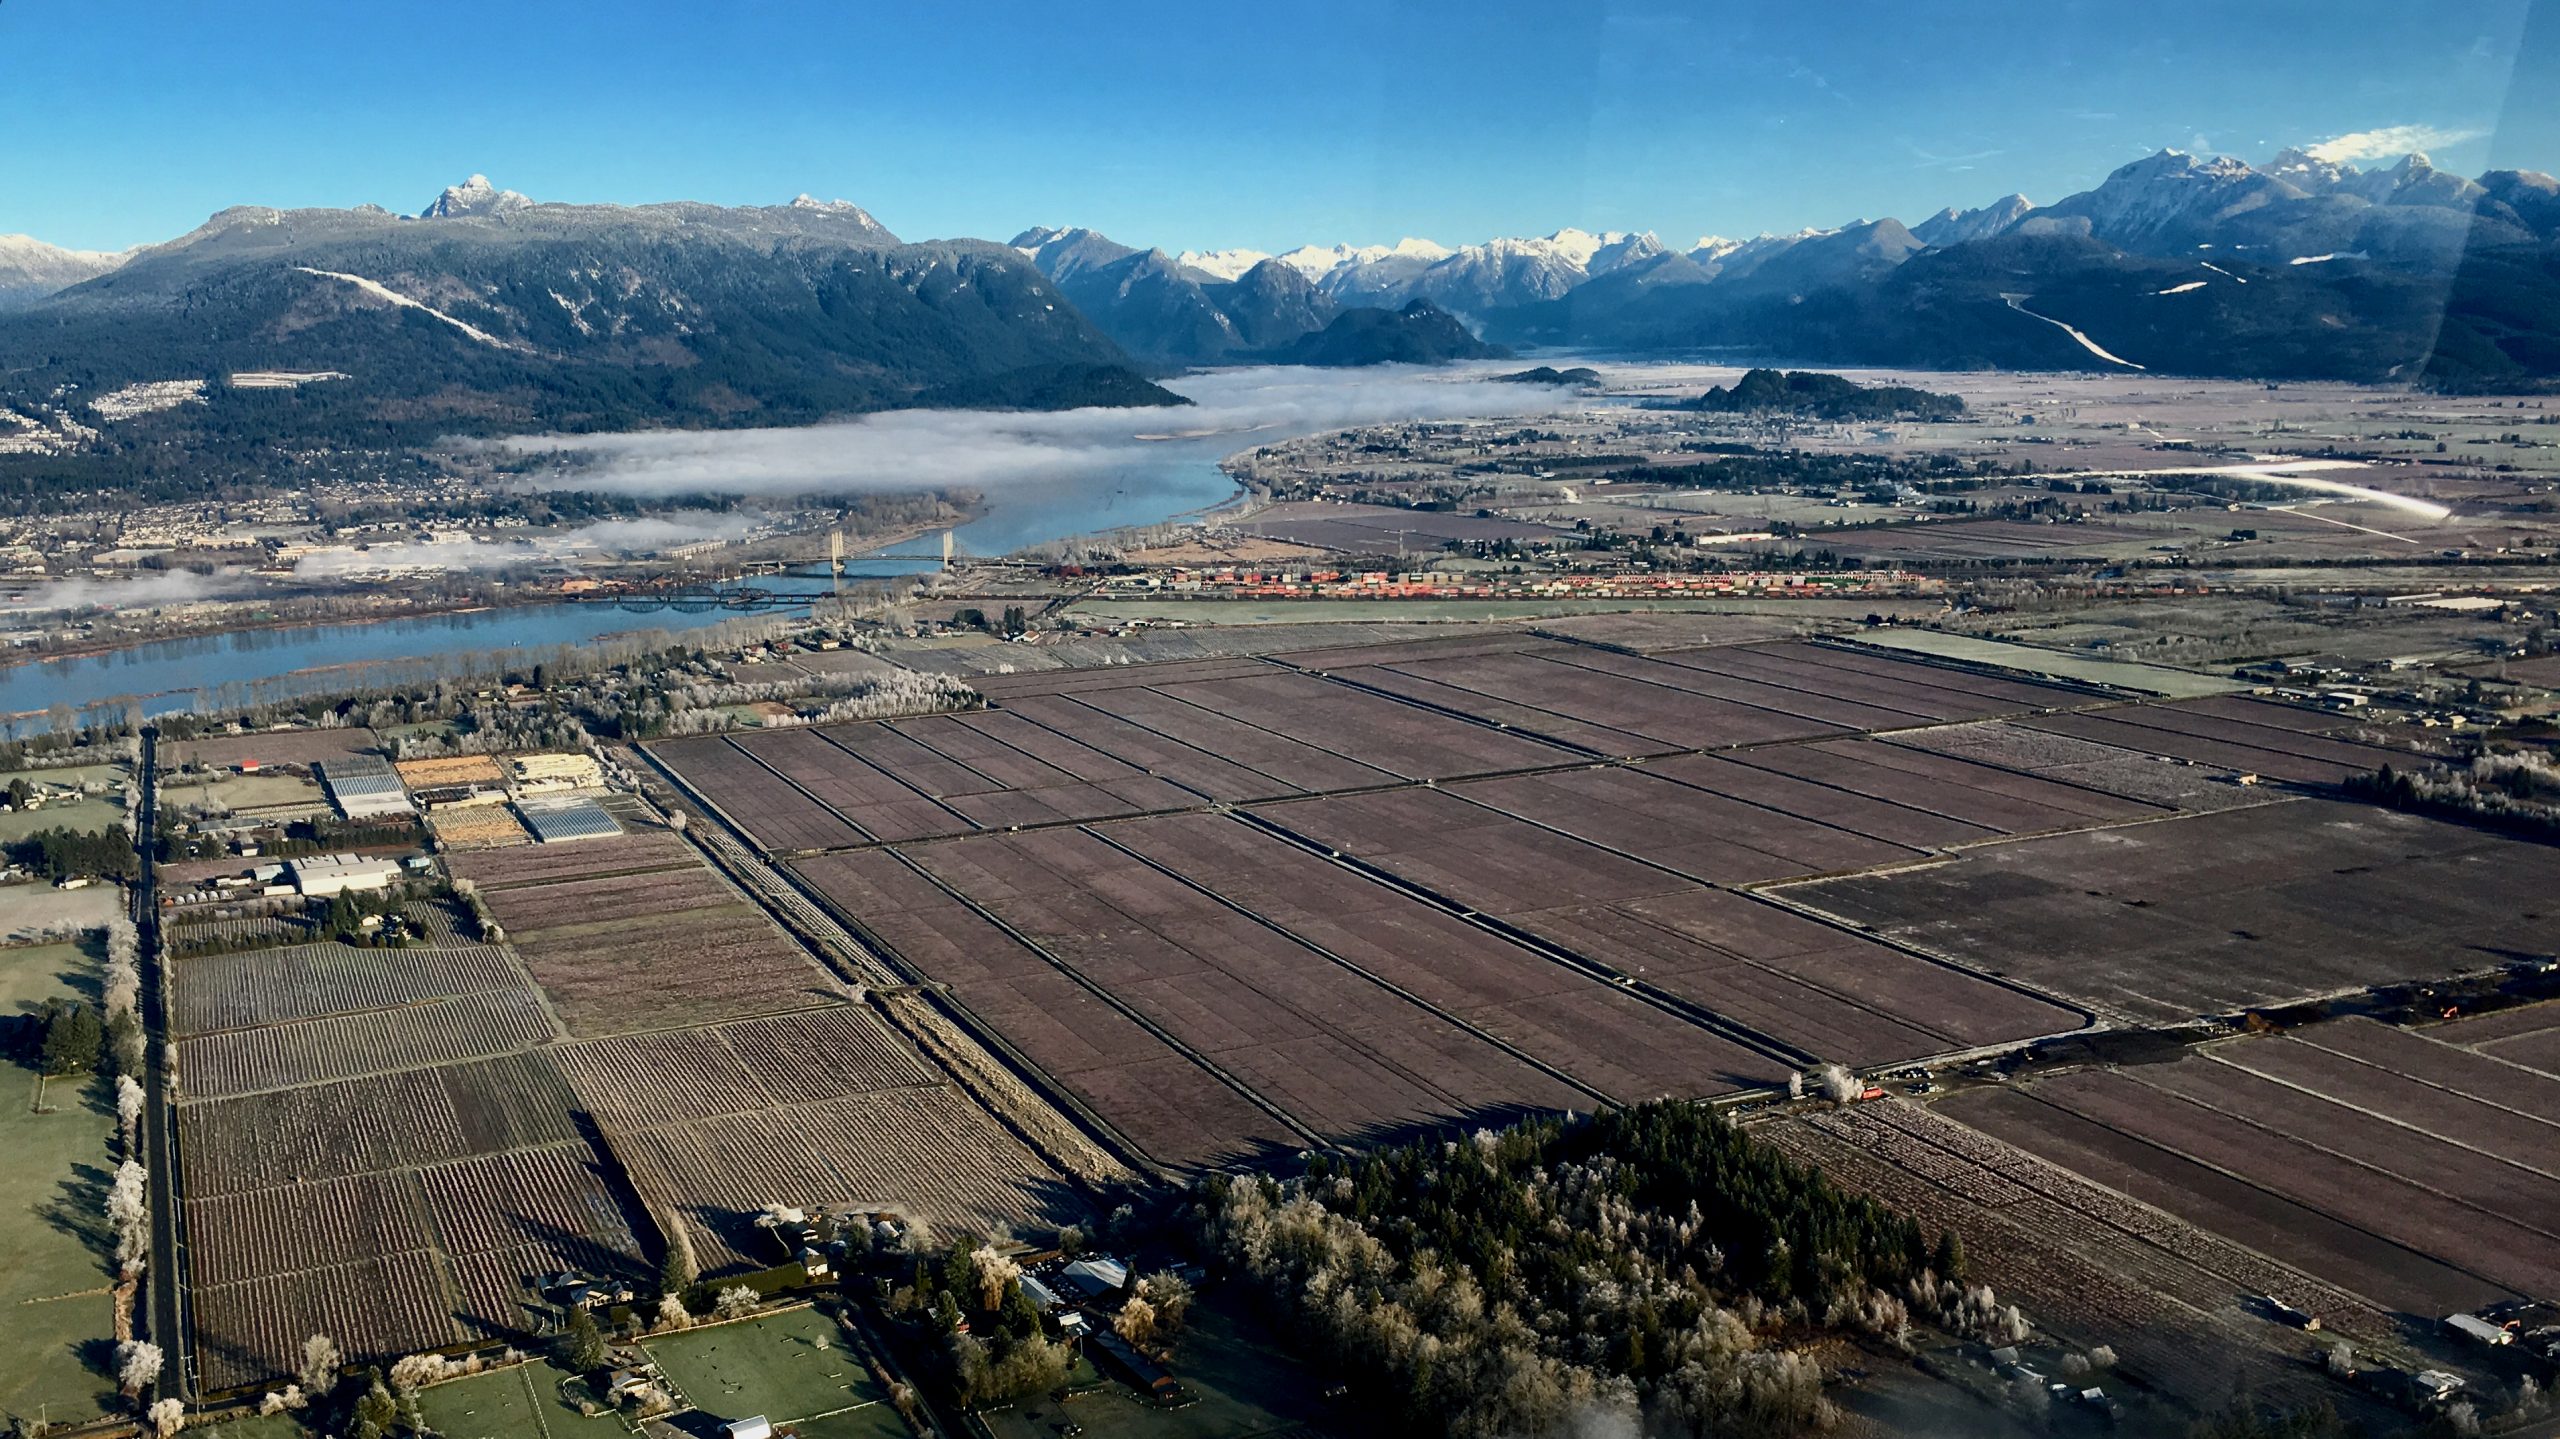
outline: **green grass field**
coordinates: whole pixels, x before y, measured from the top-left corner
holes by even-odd
[[[703,1328],[647,1339],[642,1345],[686,1401],[706,1414],[726,1420],[762,1414],[779,1425],[792,1424],[804,1439],[904,1439],[908,1431],[832,1318],[813,1308],[799,1308],[746,1323]]]
[[[17,1418],[76,1422],[103,1414],[116,1395],[108,1373],[113,1325],[102,1206],[114,1166],[112,1100],[105,1080],[42,1082],[29,1066],[0,1061],[0,1205],[0,1411]],[[0,1014],[18,1017],[56,996],[94,1000],[100,956],[71,943],[0,949]],[[36,1112],[39,1091],[49,1112]]]
[[[597,1439],[628,1433],[624,1421],[613,1415],[586,1417],[560,1397],[561,1372],[536,1362],[432,1386],[419,1394],[421,1411],[431,1427],[443,1439]]]
[[[0,813],[0,842],[14,842],[44,830],[61,828],[77,831],[97,831],[126,822],[125,810],[121,800],[113,798],[84,798],[71,801],[58,801],[33,811]]]

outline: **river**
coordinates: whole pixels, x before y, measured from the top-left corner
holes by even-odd
[[[1209,372],[1170,382],[1197,402],[1182,410],[1076,411],[1053,415],[900,412],[806,429],[580,437],[555,444],[590,452],[595,463],[587,488],[627,491],[702,489],[773,495],[942,487],[974,489],[985,497],[984,511],[952,532],[956,552],[991,557],[1050,540],[1160,523],[1226,504],[1238,493],[1217,462],[1258,443],[1380,420],[1537,412],[1565,402],[1545,387],[1487,383],[1476,366],[1459,372],[1255,370]],[[272,699],[349,688],[363,665],[391,680],[400,661],[547,649],[643,630],[683,631],[733,618],[729,612],[629,611],[607,604],[549,602],[456,614],[246,630],[0,667],[0,717],[139,699],[149,714],[182,711],[250,690]],[[940,563],[941,531],[847,560],[849,576],[915,574]],[[822,562],[814,573],[754,580],[756,587],[826,589]]]

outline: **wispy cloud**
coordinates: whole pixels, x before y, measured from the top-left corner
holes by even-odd
[[[2347,163],[2377,159],[2394,159],[2412,152],[2436,150],[2482,137],[2487,132],[2477,129],[2450,129],[2424,124],[2406,124],[2348,133],[2303,148],[2313,158],[2334,163]]]
[[[642,494],[689,492],[783,495],[969,490],[984,493],[1146,470],[1171,460],[1210,461],[1257,444],[1363,424],[1550,413],[1587,403],[1548,387],[1492,381],[1499,365],[1454,372],[1388,367],[1350,371],[1251,369],[1203,374],[1169,382],[1196,403],[1181,409],[1086,409],[1054,413],[897,411],[842,422],[787,429],[525,437],[505,442],[522,453],[564,452],[586,462],[543,481],[549,485]]]
[[[1906,139],[1903,144],[1917,162],[1916,168],[1933,169],[1970,170],[1983,162],[2006,154],[2004,150],[1995,148],[1952,154],[1936,153]]]

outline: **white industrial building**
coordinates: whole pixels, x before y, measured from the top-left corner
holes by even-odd
[[[401,874],[402,867],[397,860],[368,858],[350,854],[339,854],[300,858],[291,862],[296,890],[306,896],[330,896],[349,891],[381,890]]]

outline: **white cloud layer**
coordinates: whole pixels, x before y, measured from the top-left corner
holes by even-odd
[[[542,482],[584,489],[642,494],[689,492],[788,495],[969,489],[992,496],[1005,489],[1138,471],[1172,458],[1218,458],[1261,443],[1350,426],[1394,421],[1545,414],[1587,405],[1581,396],[1550,387],[1494,381],[1499,364],[1444,371],[1396,367],[1349,370],[1258,368],[1206,373],[1168,382],[1196,404],[1177,409],[1087,409],[1059,412],[896,411],[814,426],[778,429],[520,437],[503,443],[522,453],[560,452],[587,457],[592,463]]]
[[[684,544],[744,538],[760,521],[752,515],[712,514],[601,520],[566,532],[499,541],[447,540],[377,544],[362,550],[328,550],[298,559],[293,572],[299,579],[322,579],[425,570],[456,572],[496,571],[586,555],[654,552]]]
[[[129,579],[98,579],[81,577],[35,582],[0,590],[0,613],[25,614],[74,611],[98,607],[113,609],[181,604],[236,595],[249,586],[234,575],[203,575],[184,570],[146,572]]]
[[[2305,147],[2305,152],[2316,159],[2333,163],[2350,163],[2381,159],[2395,160],[2409,153],[2436,150],[2482,137],[2486,132],[2476,129],[2447,129],[2425,124],[2409,124],[2349,133]]]

